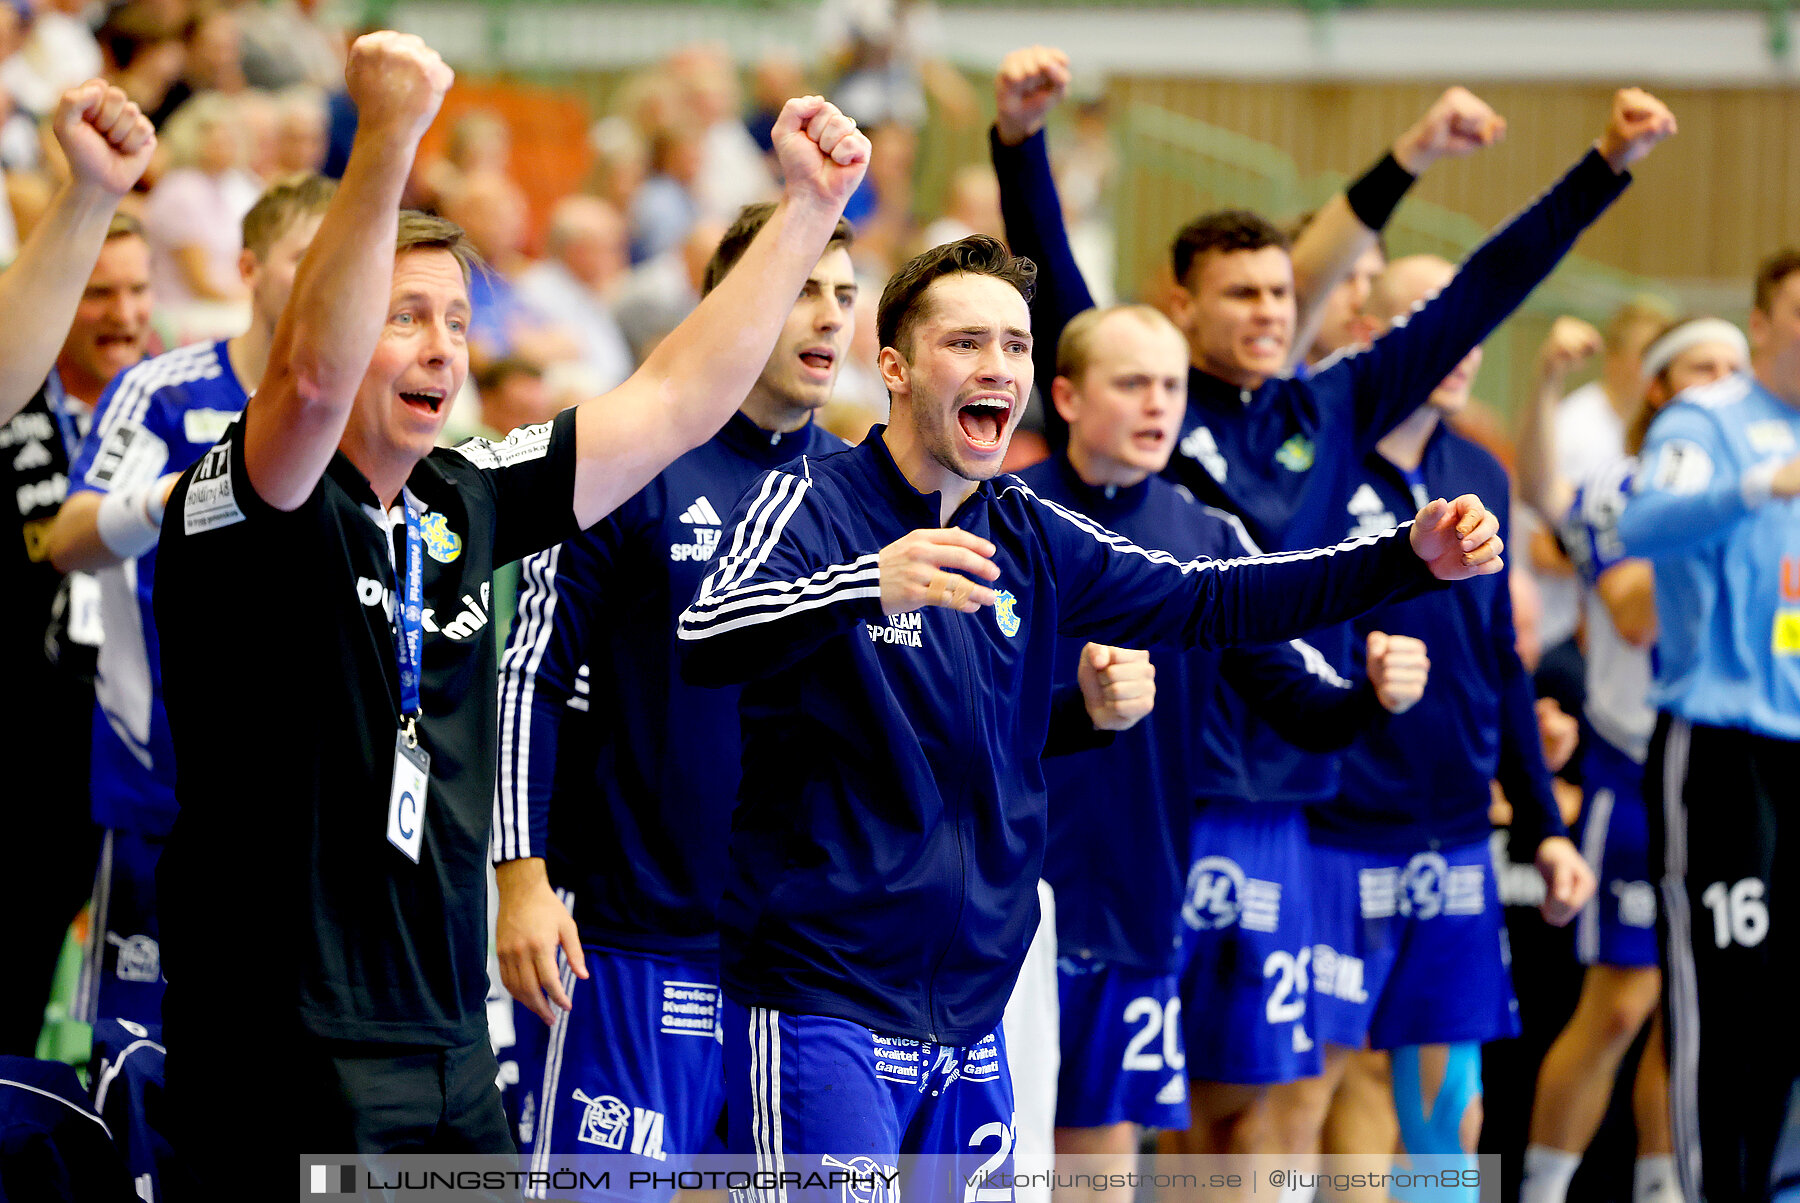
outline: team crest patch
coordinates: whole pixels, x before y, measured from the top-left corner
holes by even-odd
[[[1010,591],[1002,590],[996,594],[995,615],[997,624],[1002,634],[1010,638],[1017,634],[1021,621],[1016,611],[1017,599]]]
[[[1314,465],[1315,451],[1313,442],[1303,434],[1295,434],[1282,444],[1275,456],[1276,462],[1289,471],[1296,473],[1308,471]]]
[[[462,550],[462,540],[460,536],[449,530],[446,515],[430,511],[421,518],[420,526],[423,542],[428,555],[439,562],[447,564],[457,560]]]

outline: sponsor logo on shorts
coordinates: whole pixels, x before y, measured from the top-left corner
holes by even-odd
[[[898,1172],[897,1167],[884,1165],[865,1155],[856,1155],[844,1161],[827,1153],[820,1158],[823,1167],[844,1172],[844,1179],[841,1183],[841,1203],[897,1203],[899,1195],[897,1184]]]
[[[872,1035],[876,1077],[886,1081],[915,1084],[919,1081],[923,1047],[919,1041],[901,1038]]]
[[[865,624],[872,643],[879,643],[916,648],[922,647],[923,616],[919,611],[890,615],[884,625],[869,623]]]
[[[1428,852],[1416,855],[1404,866],[1387,866],[1361,869],[1358,881],[1362,916],[1366,918],[1408,917],[1426,921],[1441,915],[1480,915],[1485,909],[1485,864],[1451,866],[1440,853]]]
[[[966,1049],[961,1068],[961,1077],[971,1082],[990,1082],[998,1079],[1001,1066],[995,1037],[991,1034]]]
[[[1656,926],[1657,906],[1657,889],[1647,881],[1614,880],[1608,885],[1616,900],[1618,919],[1622,925],[1642,929],[1652,929]]]
[[[1221,856],[1206,856],[1197,860],[1191,868],[1181,914],[1188,926],[1195,930],[1222,929],[1236,924],[1249,931],[1274,932],[1279,926],[1282,885],[1278,882],[1248,877],[1234,859]]]
[[[1314,996],[1329,997],[1358,1004],[1367,1002],[1369,997],[1364,987],[1365,975],[1364,961],[1360,958],[1341,953],[1328,945],[1316,944],[1312,947],[1310,991]]]
[[[716,984],[683,981],[665,980],[662,985],[660,1022],[662,1034],[713,1038],[717,1027],[719,988]]]
[[[572,1093],[573,1099],[585,1107],[577,1134],[579,1141],[610,1150],[625,1150],[629,1141],[629,1152],[657,1160],[667,1160],[662,1144],[665,1122],[663,1113],[644,1108],[629,1106],[615,1096],[606,1094],[591,1097],[577,1087]]]

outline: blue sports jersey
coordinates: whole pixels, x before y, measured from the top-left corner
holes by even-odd
[[[1582,602],[1586,623],[1584,714],[1595,733],[1642,765],[1656,718],[1650,699],[1652,674],[1649,650],[1631,645],[1618,630],[1596,587],[1601,576],[1628,558],[1618,531],[1618,523],[1632,493],[1638,463],[1631,457],[1604,466],[1579,485],[1558,533],[1582,581]]]
[[[1750,376],[1738,375],[1683,393],[1651,424],[1633,496],[1618,523],[1628,553],[1654,561],[1659,628],[1653,701],[1657,707],[1699,724],[1738,728],[1781,739],[1800,739],[1800,499],[1771,498],[1770,483],[1776,468],[1800,452],[1800,414]]]
[[[1157,656],[1158,690],[1153,714],[1108,746],[1061,759],[1049,770],[1050,829],[1043,873],[1057,893],[1058,949],[1086,953],[1112,964],[1154,973],[1178,969],[1182,942],[1178,912],[1190,862],[1189,832],[1197,800],[1252,800],[1241,742],[1246,698],[1280,721],[1296,741],[1315,748],[1340,747],[1380,709],[1366,680],[1354,687],[1329,668],[1320,652],[1298,642]],[[1181,559],[1225,559],[1254,553],[1235,518],[1196,503],[1186,490],[1154,476],[1135,486],[1111,489],[1086,485],[1060,454],[1019,474],[1038,497],[1076,511],[1141,546],[1156,546]],[[1064,638],[1056,649],[1057,682],[1074,683],[1084,641]]]
[[[1358,633],[1375,630],[1418,637],[1428,646],[1433,669],[1422,700],[1402,715],[1384,715],[1344,752],[1341,796],[1331,805],[1314,808],[1308,815],[1321,842],[1383,852],[1408,853],[1422,848],[1479,843],[1488,836],[1489,780],[1497,778],[1514,806],[1514,854],[1529,861],[1543,838],[1568,835],[1556,805],[1542,755],[1531,680],[1517,656],[1507,570],[1474,579],[1444,597],[1423,598],[1380,607],[1353,624]],[[1498,518],[1502,540],[1508,532],[1508,482],[1504,469],[1489,453],[1440,423],[1427,443],[1422,463],[1424,490],[1440,497],[1475,492]],[[1412,512],[1421,502],[1401,471],[1377,453],[1370,453],[1349,504],[1337,512],[1340,532],[1382,528],[1387,515]]]
[[[687,685],[677,672],[674,633],[678,617],[714,560],[726,515],[763,472],[800,456],[843,450],[845,442],[813,423],[786,435],[764,431],[739,412],[706,444],[682,456],[600,523],[577,537],[524,561],[520,602],[501,669],[501,764],[493,841],[495,860],[545,856],[552,885],[569,892],[583,941],[642,951],[702,951],[717,948],[716,911],[739,772],[737,689],[708,690]]]
[[[164,1071],[165,1053],[160,1026],[108,1019],[95,1024],[93,1032],[93,1106],[113,1132],[122,1149],[139,1199],[152,1203],[165,1197],[166,1184],[177,1176],[169,1140],[161,1125],[164,1114]]]
[[[720,914],[722,979],[728,997],[744,1005],[839,1017],[887,1034],[965,1046],[995,1029],[1038,921],[1035,891],[1045,844],[1046,803],[1040,755],[1047,735],[1058,636],[1087,636],[1130,647],[1214,645],[1281,639],[1434,583],[1401,531],[1320,552],[1220,561],[1187,561],[1141,548],[1006,477],[979,484],[950,522],[995,544],[998,604],[973,615],[932,607],[887,617],[880,602],[879,551],[910,531],[940,526],[939,496],[918,493],[892,461],[879,425],[857,449],[772,471],[740,501],[721,557],[681,620],[685,674],[700,684],[748,682],[742,694],[743,770]]]
[[[168,834],[176,814],[173,750],[163,703],[160,644],[151,606],[157,555],[155,548],[95,574],[101,586],[101,612],[106,638],[99,655],[91,780],[94,818],[102,827],[123,827],[160,837]],[[165,473],[185,470],[215,444],[248,401],[228,361],[226,341],[186,346],[141,362],[116,377],[100,398],[94,420],[73,464],[70,491],[103,493],[147,487]]]
[[[1259,548],[1300,548],[1336,540],[1340,532],[1331,520],[1351,491],[1363,457],[1381,437],[1425,401],[1436,385],[1548,275],[1581,234],[1628,185],[1629,175],[1615,173],[1591,150],[1558,182],[1473,252],[1446,289],[1369,347],[1290,378],[1273,378],[1248,391],[1192,368],[1180,443],[1164,475],[1188,487],[1199,500],[1240,516]],[[1039,270],[1032,310],[1040,381],[1053,377],[1055,348],[1066,322],[1094,304],[1070,249],[1042,134],[1012,148],[990,139],[1009,244],[1015,253],[1036,261]],[[1336,758],[1300,755],[1264,725],[1252,723],[1246,757],[1258,797],[1296,801],[1326,801],[1336,792]],[[1349,649],[1342,631],[1314,634],[1313,641],[1336,660]]]
[[[0,1055],[0,1199],[30,1200],[34,1203],[86,1203],[91,1200],[127,1201],[134,1198],[133,1180],[107,1126],[92,1109],[73,1068],[63,1063]]]

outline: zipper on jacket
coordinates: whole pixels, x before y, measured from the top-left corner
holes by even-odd
[[[926,995],[929,1036],[934,1043],[938,1042],[937,1026],[938,1012],[936,983],[938,972],[957,938],[967,904],[968,888],[967,850],[964,838],[963,823],[967,805],[958,805],[952,821],[959,861],[959,883],[958,906],[949,934],[927,980]],[[963,653],[966,675],[964,682],[968,724],[965,729],[965,743],[971,743],[977,727],[977,713],[975,703],[975,690],[978,684],[974,654],[970,645],[973,637],[966,629],[966,623],[954,620],[966,617],[957,613],[947,625],[956,632],[956,640]],[[940,784],[940,793],[949,809],[949,796]]]

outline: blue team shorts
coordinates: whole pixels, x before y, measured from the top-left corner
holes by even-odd
[[[1583,757],[1584,807],[1574,835],[1583,854],[1595,872],[1599,883],[1594,897],[1576,918],[1576,948],[1581,964],[1632,968],[1658,965],[1657,890],[1649,873],[1648,824],[1642,788],[1643,767],[1600,737],[1589,734]]]
[[[90,1024],[106,1019],[126,1020],[145,1027],[160,1027],[165,980],[161,972],[155,885],[155,871],[165,840],[123,828],[111,828],[104,834],[91,905],[89,933],[76,1001],[77,1017]]]
[[[1100,1128],[1125,1121],[1163,1129],[1185,1129],[1189,1122],[1178,974],[1154,973],[1106,963],[1085,954],[1060,956],[1057,966],[1062,1039],[1056,1117],[1057,1128]]]
[[[1312,1003],[1316,1036],[1344,1047],[1390,1049],[1411,1045],[1491,1040],[1519,1035],[1517,1008],[1510,981],[1510,958],[1487,840],[1476,843],[1400,856],[1317,844],[1313,845],[1316,943],[1312,960]]]
[[[717,961],[697,962],[583,945],[589,979],[581,981],[559,960],[573,1007],[550,1026],[515,1001],[513,1005],[516,1043],[508,1057],[517,1064],[517,1081],[509,1081],[507,1108],[530,1169],[550,1171],[556,1158],[635,1154],[634,1165],[660,1173],[681,1170],[693,1155],[723,1152],[720,1134],[724,1098]],[[558,1197],[602,1199],[618,1197],[645,1198],[644,1193],[624,1190],[613,1193],[557,1189]],[[503,1080],[514,1074],[503,1066]]]
[[[1001,1027],[969,1046],[953,1046],[883,1035],[844,1019],[746,1007],[727,997],[723,1005],[730,1150],[734,1155],[755,1155],[758,1168],[796,1174],[875,1174],[897,1182],[906,1201],[944,1203],[971,1197],[967,1178],[978,1173],[1011,1175],[1015,1134],[1012,1089]],[[1013,1198],[1010,1187],[986,1186],[982,1203],[1005,1203]],[[786,1190],[786,1198],[840,1198],[840,1188],[817,1192]],[[901,1154],[957,1155],[925,1158],[901,1178]],[[880,1203],[892,1198],[884,1189],[856,1195]],[[773,1200],[776,1192],[749,1192],[748,1198]]]
[[[1299,807],[1268,804],[1215,803],[1202,807],[1193,826],[1191,867],[1182,912],[1186,963],[1180,983],[1187,1076],[1192,1080],[1248,1084],[1280,1083],[1318,1075],[1323,1068],[1308,1014],[1310,964],[1313,942],[1305,819]]]

